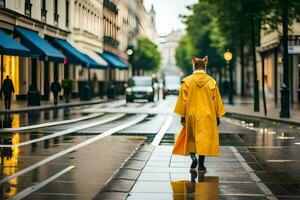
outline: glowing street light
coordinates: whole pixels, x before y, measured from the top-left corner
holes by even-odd
[[[128,53],[126,54],[130,56],[133,55],[133,50],[132,49],[128,49],[126,53]]]
[[[229,50],[229,48],[224,54],[224,58],[226,62],[227,65],[226,65],[229,70],[230,81],[229,92],[228,98],[230,106],[231,105],[233,105],[233,76],[232,67],[230,67],[230,61],[232,60],[233,56],[233,55]]]

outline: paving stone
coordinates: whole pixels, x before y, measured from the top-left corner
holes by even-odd
[[[160,161],[162,162],[154,161],[148,161],[146,165],[148,167],[168,167],[169,166],[169,162],[164,162]]]
[[[129,180],[117,179],[113,179],[103,188],[101,192],[125,192],[125,193],[130,191],[135,182],[136,181]]]
[[[219,200],[267,200],[268,198],[264,196],[242,196],[236,195],[232,196],[228,195],[229,196],[224,196],[220,195],[219,198]]]
[[[204,174],[206,175],[204,176],[213,176],[218,177],[220,182],[253,182],[253,181],[248,173],[229,173],[217,172],[219,173],[213,172],[209,172]],[[170,173],[170,176],[172,181],[177,180],[191,180],[191,174],[189,173]]]
[[[139,178],[140,173],[141,172],[137,170],[125,169],[120,169],[114,176],[114,178],[122,179],[131,180],[137,180],[138,176]]]
[[[145,181],[137,181],[131,191],[131,192],[136,193],[172,193],[172,189],[171,184],[170,182],[163,182]]]
[[[102,193],[98,193],[96,197],[93,198],[93,200],[126,200],[126,199],[128,195],[128,193],[112,192],[100,192]]]
[[[169,173],[148,173],[142,172],[144,173],[141,173],[138,179],[138,181],[163,181],[168,182],[170,181],[170,177]]]
[[[220,183],[219,186],[221,195],[222,194],[262,194],[262,192],[258,187],[256,183]]]
[[[128,200],[173,200],[173,195],[170,193],[130,193],[127,199]]]
[[[123,166],[122,168],[124,169],[128,169],[141,170],[143,169],[146,163],[145,161],[139,161],[137,160],[129,159]]]
[[[150,158],[151,154],[150,152],[140,152],[135,154],[130,158],[134,160],[146,161]]]

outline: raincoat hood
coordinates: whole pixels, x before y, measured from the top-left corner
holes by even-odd
[[[192,77],[191,77],[193,81],[197,84],[197,86],[201,88],[203,86],[210,80],[210,76],[205,73],[193,73]]]

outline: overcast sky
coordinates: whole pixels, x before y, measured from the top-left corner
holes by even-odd
[[[184,25],[179,17],[180,14],[187,14],[187,11],[186,6],[189,5],[196,3],[198,0],[144,0],[144,3],[147,10],[150,10],[152,3],[154,6],[154,8],[157,14],[156,25],[156,26],[159,36],[161,36],[165,35],[169,33],[173,30],[179,29],[184,29]]]

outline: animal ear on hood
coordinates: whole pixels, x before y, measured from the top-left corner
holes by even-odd
[[[197,59],[195,56],[192,56],[192,62],[195,63]]]
[[[203,60],[207,65],[208,61],[208,56],[205,56],[203,59]]]

